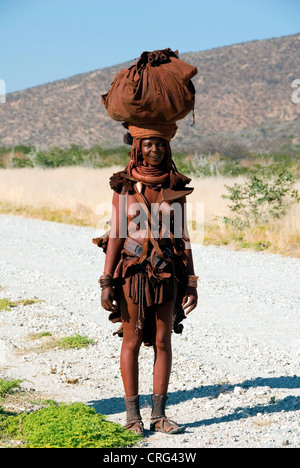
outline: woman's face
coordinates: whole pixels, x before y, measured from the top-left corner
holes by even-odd
[[[165,153],[165,140],[160,138],[152,137],[142,140],[141,150],[144,159],[150,166],[156,166],[162,163]]]

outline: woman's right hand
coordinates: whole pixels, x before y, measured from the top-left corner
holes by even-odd
[[[117,310],[118,306],[116,302],[115,300],[114,302],[114,291],[112,287],[107,287],[103,289],[101,293],[101,305],[104,309],[112,312]]]

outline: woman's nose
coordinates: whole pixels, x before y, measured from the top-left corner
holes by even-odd
[[[154,152],[159,152],[159,146],[154,144],[153,144],[151,148],[151,151]]]

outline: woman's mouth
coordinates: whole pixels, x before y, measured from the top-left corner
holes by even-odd
[[[151,159],[157,160],[161,158],[161,155],[150,155]]]

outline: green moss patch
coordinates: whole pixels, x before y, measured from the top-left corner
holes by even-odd
[[[97,413],[94,408],[88,406],[82,403],[73,403],[71,404],[52,404],[37,411],[13,415],[7,415],[0,412],[0,438],[7,443],[11,440],[16,445],[26,448],[106,448],[129,447],[140,441],[142,437],[129,431],[118,424],[106,421],[105,416]]]
[[[1,398],[5,396],[7,394],[14,389],[19,389],[20,387],[20,382],[21,384],[22,380],[6,380],[0,379],[0,396]]]
[[[11,301],[11,300],[7,298],[4,298],[0,299],[0,310],[8,310],[11,308],[16,307],[20,305],[27,306],[25,305],[30,305],[35,303],[40,302],[40,300],[36,298],[30,299],[24,299],[16,301]]]
[[[84,348],[91,344],[94,344],[94,340],[87,337],[76,334],[76,335],[68,337],[64,337],[56,340],[57,345],[58,347],[66,349],[75,348],[77,349]]]

